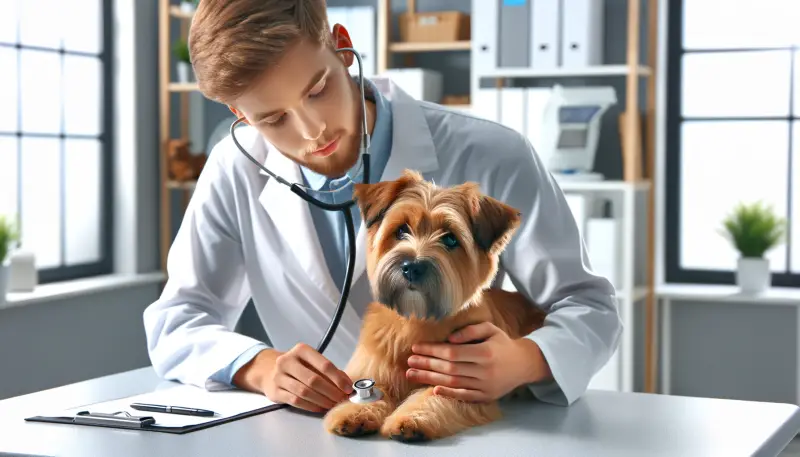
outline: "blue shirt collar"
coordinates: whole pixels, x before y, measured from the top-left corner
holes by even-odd
[[[376,103],[376,117],[372,134],[370,140],[370,182],[379,182],[391,149],[392,115],[390,103],[378,90],[372,81],[365,78],[365,97]],[[330,178],[302,166],[301,169],[307,184],[312,190],[320,190],[334,182],[341,180],[347,181],[348,177]],[[359,182],[363,174],[358,169],[361,164],[360,158],[348,174],[352,175],[357,171],[354,181]],[[357,76],[353,76],[354,80],[358,81]]]

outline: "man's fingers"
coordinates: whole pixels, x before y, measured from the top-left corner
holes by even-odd
[[[321,374],[339,388],[344,393],[349,394],[353,392],[352,384],[353,382],[346,373],[336,367],[333,363],[318,352],[309,346],[300,347],[299,354],[301,359],[307,364]]]
[[[432,390],[435,395],[443,396],[467,402],[477,403],[484,402],[489,400],[488,396],[482,392],[478,390],[452,388],[444,386],[437,386]]]
[[[288,404],[297,408],[312,412],[320,413],[325,411],[326,408],[323,408],[318,405],[308,401],[285,389],[279,388],[278,391],[276,402]]]
[[[448,375],[431,371],[416,369],[409,369],[406,373],[408,379],[414,382],[428,385],[441,386],[464,389],[472,389],[477,388],[480,384],[480,380],[474,378]]]
[[[484,362],[491,357],[489,347],[485,344],[470,344],[466,345],[462,344],[434,343],[420,343],[412,346],[412,350],[415,354],[424,355],[454,362]]]
[[[453,362],[433,357],[429,357],[417,355],[413,355],[408,360],[408,367],[441,373],[449,375],[470,377],[475,378],[482,378],[483,368],[478,364],[467,362]]]
[[[323,375],[306,366],[301,359],[294,359],[287,367],[286,374],[295,379],[311,390],[324,395],[327,399],[335,404],[343,400],[345,396],[332,382]]]
[[[457,343],[478,342],[489,338],[495,334],[498,328],[489,322],[482,322],[480,323],[467,326],[451,334],[448,339],[451,343]]]
[[[287,375],[285,375],[280,384],[281,388],[306,402],[316,405],[316,406],[327,410],[333,407],[337,403],[311,387],[298,380]]]

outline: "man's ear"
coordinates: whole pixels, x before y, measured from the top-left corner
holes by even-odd
[[[521,213],[514,208],[494,198],[484,195],[478,195],[473,216],[473,233],[476,244],[479,248],[493,255],[499,254],[506,246],[521,222]]]
[[[239,119],[243,118],[245,120],[241,121],[245,124],[249,125],[249,121],[245,118],[244,114],[234,107],[230,105],[228,105],[229,110]]]
[[[402,191],[422,180],[422,176],[413,171],[406,170],[397,180],[382,182],[371,184],[354,184],[353,197],[357,202],[367,229],[380,222],[386,212],[398,197]]]
[[[338,23],[333,26],[332,32],[332,36],[336,49],[349,48],[354,48],[348,32],[344,26]],[[345,66],[349,68],[353,63],[355,57],[352,52],[348,51],[338,52],[337,53],[341,59],[342,57]]]

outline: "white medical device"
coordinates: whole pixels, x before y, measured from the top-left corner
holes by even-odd
[[[617,96],[613,87],[564,87],[558,84],[553,87],[542,117],[541,139],[538,152],[549,171],[558,179],[568,180],[597,181],[604,179],[603,175],[593,171],[599,135],[601,118],[609,107],[617,103]]]

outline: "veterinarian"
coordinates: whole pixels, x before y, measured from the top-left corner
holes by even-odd
[[[211,389],[239,388],[263,393],[272,400],[320,413],[350,395],[352,380],[342,371],[358,340],[363,310],[372,299],[365,269],[364,233],[357,207],[353,207],[358,243],[350,301],[324,356],[312,349],[329,325],[338,300],[347,258],[343,213],[317,210],[263,172],[238,151],[229,137],[213,147],[168,256],[168,281],[161,297],[144,311],[144,322],[151,361],[159,376]],[[568,406],[582,395],[594,374],[606,363],[617,347],[622,328],[611,283],[591,271],[584,245],[564,197],[524,136],[504,126],[414,99],[393,84],[375,79],[366,83],[372,182],[396,179],[405,168],[413,169],[442,187],[476,181],[482,191],[522,211],[522,224],[503,255],[498,284],[506,275],[520,292],[549,313],[544,327],[520,339],[511,339],[490,323],[473,325],[451,336],[449,342],[418,347],[406,375],[413,381],[436,386],[435,393],[469,401],[493,400],[524,384],[542,401]],[[338,203],[352,198],[352,183],[345,175],[356,165],[363,117],[358,83],[348,72],[355,59],[350,52],[335,53],[335,48],[357,47],[343,26],[327,23],[324,0],[202,0],[189,32],[192,61],[203,95],[227,106],[250,124],[236,129],[238,141],[254,158],[281,177],[319,191],[315,197]],[[234,326],[251,298],[270,340],[263,342],[235,332]],[[466,356],[477,351],[484,356],[479,363]],[[478,345],[459,344],[482,339]]]

